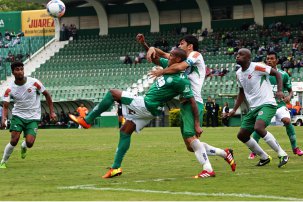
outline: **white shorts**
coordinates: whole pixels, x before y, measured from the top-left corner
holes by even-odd
[[[272,118],[275,119],[276,124],[280,125],[281,123],[283,124],[281,120],[283,119],[281,118],[289,118],[290,120],[290,113],[286,106],[281,106],[283,107],[278,108],[274,117]],[[272,121],[274,122],[273,119]]]
[[[154,116],[146,109],[144,99],[142,96],[136,96],[129,92],[123,90],[122,95],[122,113],[125,119],[134,122],[136,126],[136,132],[138,132],[147,125],[149,124],[152,119],[154,119]],[[124,100],[127,100],[131,103],[125,103]]]

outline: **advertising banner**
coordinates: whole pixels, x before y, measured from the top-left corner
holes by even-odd
[[[43,35],[47,36],[51,36],[55,35],[55,31],[54,20],[51,16],[49,16],[46,10],[31,10],[29,11],[22,11],[22,31],[24,32],[25,36],[43,36]]]

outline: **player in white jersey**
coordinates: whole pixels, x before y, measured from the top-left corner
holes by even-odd
[[[186,35],[179,41],[179,48],[183,49],[187,54],[187,60],[182,62],[173,64],[169,68],[159,69],[152,71],[151,74],[152,76],[159,77],[165,74],[173,74],[181,71],[185,71],[191,83],[191,87],[199,110],[200,125],[203,119],[204,106],[203,101],[201,94],[202,88],[204,81],[206,73],[206,69],[205,65],[204,60],[200,52],[198,52],[198,42],[197,38],[191,35]],[[236,167],[236,164],[233,157],[233,151],[229,149],[222,150],[224,149],[217,148],[200,141],[197,136],[196,137],[193,130],[192,132],[193,120],[189,118],[192,117],[190,109],[188,103],[183,103],[181,99],[180,105],[181,123],[181,131],[183,139],[188,151],[195,152],[196,158],[199,159],[201,154],[205,159],[207,163],[204,164],[203,169],[200,174],[194,177],[201,178],[216,176],[208,159],[208,155],[217,155],[222,157],[231,167],[232,171],[235,171]],[[163,51],[157,48],[152,47],[148,47],[142,34],[137,34],[137,41],[142,44],[147,51],[147,58],[149,61],[153,61],[153,58],[157,56],[165,58],[169,58],[170,54]]]
[[[32,147],[35,141],[37,132],[38,124],[41,118],[41,111],[40,94],[42,93],[46,98],[47,103],[49,107],[51,119],[55,119],[56,115],[54,111],[52,100],[50,94],[46,90],[42,83],[38,80],[34,78],[28,77],[24,77],[24,66],[22,62],[15,62],[11,64],[12,74],[14,75],[15,79],[9,86],[6,90],[3,97],[4,104],[3,105],[3,110],[1,123],[1,127],[4,128],[6,127],[6,123],[8,112],[8,106],[12,97],[14,104],[12,111],[12,116],[10,128],[11,135],[11,139],[9,143],[5,146],[3,157],[0,164],[0,168],[7,168],[7,162],[10,156],[18,142],[22,131],[25,139],[21,145],[21,158],[25,159],[27,149]]]
[[[263,64],[251,62],[251,51],[245,48],[241,48],[237,53],[236,62],[241,66],[236,73],[239,87],[239,93],[234,108],[229,114],[229,116],[233,116],[238,108],[244,100],[246,98],[249,104],[250,110],[244,117],[242,121],[240,130],[237,135],[238,139],[248,146],[251,150],[260,156],[260,160],[256,166],[263,166],[267,164],[271,161],[271,157],[264,151],[254,139],[250,137],[255,130],[273,150],[277,152],[280,160],[278,166],[279,168],[285,165],[288,161],[288,156],[271,133],[264,129],[270,124],[272,118],[275,114],[277,109],[277,105],[269,79],[269,75],[275,76],[277,81],[278,86],[276,94],[277,99],[282,99],[284,96],[282,90],[282,81],[281,74],[275,69]]]

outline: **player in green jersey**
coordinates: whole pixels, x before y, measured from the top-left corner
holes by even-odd
[[[143,98],[143,96],[135,96],[129,92],[114,89],[109,91],[98,105],[84,118],[74,116],[70,114],[69,117],[75,122],[81,125],[85,128],[90,128],[95,118],[105,111],[116,101],[122,104],[122,112],[126,120],[125,124],[120,128],[120,140],[116,152],[114,162],[110,169],[102,178],[109,178],[121,175],[122,173],[121,165],[123,158],[130,146],[131,135],[134,131],[138,132],[143,128],[157,115],[161,114],[165,103],[176,96],[180,95],[184,102],[189,102],[192,110],[192,117],[194,117],[195,123],[192,127],[195,132],[195,135],[199,137],[202,132],[199,122],[199,117],[196,103],[190,85],[190,83],[186,76],[182,73],[166,75],[157,79],[150,88]],[[171,52],[168,65],[184,61],[186,58],[186,52],[180,49],[176,49]]]
[[[282,76],[282,83],[283,81],[282,91],[284,92],[288,91],[288,96],[285,96],[284,99],[280,100],[276,99],[278,106],[275,116],[277,122],[282,122],[286,128],[286,132],[289,138],[292,149],[294,154],[301,156],[303,155],[303,151],[299,149],[297,145],[296,134],[294,128],[295,127],[291,124],[291,120],[289,111],[286,106],[286,103],[290,101],[293,95],[292,87],[290,78],[288,74],[284,71],[279,69],[277,69],[278,60],[277,53],[275,52],[269,52],[266,57],[266,64],[277,70]],[[274,76],[270,76],[270,82],[273,88],[273,91],[276,92],[277,90],[277,82],[275,77]],[[260,139],[260,135],[256,132],[253,133],[253,137],[258,143]],[[256,155],[255,153],[251,152],[249,156],[249,159],[254,159]]]
[[[200,52],[198,52],[198,42],[197,38],[191,35],[185,35],[180,41],[179,48],[187,52],[187,57],[186,61],[174,64],[166,68],[168,66],[166,57],[167,59],[169,57],[169,53],[164,52],[156,48],[148,46],[143,35],[139,33],[136,38],[139,43],[142,44],[150,56],[149,52],[153,52],[152,56],[147,59],[164,68],[157,69],[150,74],[156,77],[173,74],[182,71],[184,71],[191,83],[191,87],[198,107],[200,119],[201,121],[203,117],[204,106],[201,94],[203,84],[205,76],[205,64],[202,56]],[[200,142],[199,137],[197,137],[192,129],[192,125],[194,125],[194,121],[191,117],[190,105],[181,101],[180,106],[181,132],[183,139],[188,151],[193,152],[200,163],[203,165],[203,169],[195,178],[213,177],[215,174],[209,161],[208,156],[220,156],[228,163],[234,172],[236,168],[236,164],[233,155],[233,151],[228,148],[224,150],[219,148],[214,147],[204,142]],[[199,159],[201,155],[201,151],[207,163],[201,163]],[[165,58],[156,59],[163,56]]]

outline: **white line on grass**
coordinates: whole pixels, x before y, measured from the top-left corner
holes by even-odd
[[[136,189],[116,188],[96,187],[93,185],[74,185],[76,186],[72,186],[58,187],[58,189],[77,190],[90,190],[111,191],[118,191],[131,192],[152,193],[158,194],[179,195],[200,196],[219,196],[223,197],[230,196],[228,197],[248,198],[252,198],[269,199],[280,200],[299,201],[303,201],[303,199],[301,198],[286,197],[280,196],[260,195],[255,195],[243,193],[242,194],[234,193],[208,193],[198,192],[200,193],[194,192],[183,192],[163,191],[156,190]]]

